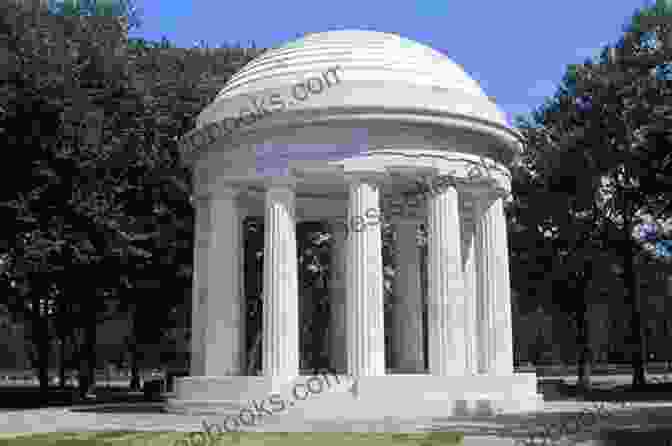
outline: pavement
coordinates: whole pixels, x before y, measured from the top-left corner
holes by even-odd
[[[259,432],[396,432],[459,431],[465,433],[464,446],[513,446],[516,439],[526,440],[531,429],[542,431],[544,426],[559,425],[577,417],[583,411],[592,411],[599,402],[549,398],[541,411],[530,414],[500,415],[480,418],[454,417],[406,420],[390,419],[383,421],[366,420],[350,421],[333,420],[322,422],[309,422],[280,414],[270,417],[251,430]],[[11,410],[0,413],[0,438],[28,433],[116,430],[165,431],[193,432],[202,430],[202,420],[206,420],[208,424],[222,424],[222,417],[185,415],[163,413],[161,403],[122,403],[25,410]],[[585,427],[572,437],[573,443],[565,441],[553,444],[574,444],[578,446],[622,446],[636,444],[644,446],[672,446],[672,398],[668,401],[640,401],[625,404],[606,403],[609,415],[605,417],[593,417],[594,424]],[[600,387],[627,384],[630,378],[626,375],[611,376],[594,378],[595,387]],[[544,444],[539,437],[534,444]],[[576,377],[568,377],[570,382]]]

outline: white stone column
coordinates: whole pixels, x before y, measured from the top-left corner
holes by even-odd
[[[239,292],[241,297],[242,333],[240,341],[242,371],[242,375],[247,375],[248,368],[247,345],[247,338],[248,310],[245,277],[245,268],[246,256],[245,248],[246,234],[245,217],[247,217],[247,213],[244,209],[244,204],[240,201],[243,199],[239,197],[239,255],[238,269],[239,285]]]
[[[428,199],[428,297],[427,306],[428,316],[429,368],[430,374],[439,376],[464,375],[466,368],[465,360],[464,289],[462,266],[458,193],[453,185],[445,185],[436,190]]]
[[[208,252],[210,244],[210,235],[212,227],[211,216],[212,199],[208,193],[194,196],[195,220],[195,232],[192,301],[190,351],[190,376],[205,376],[204,349],[204,341],[206,322],[204,318],[207,313],[206,307],[208,270]]]
[[[513,359],[509,270],[506,225],[502,198],[494,198],[487,196],[475,201],[476,231],[476,249],[477,309],[479,354],[478,369],[479,373],[502,375],[509,375],[513,373]]]
[[[465,290],[465,352],[465,361],[467,374],[475,374],[478,372],[477,365],[478,352],[477,348],[476,313],[476,291],[475,287],[476,281],[475,242],[473,215],[473,208],[467,208],[462,222],[464,237],[463,267]]]
[[[197,240],[195,266],[195,279],[197,294],[197,299],[194,313],[192,317],[192,375],[199,376],[243,375],[244,371],[244,347],[245,325],[243,296],[240,291],[240,243],[241,225],[237,201],[238,191],[234,188],[226,186],[217,188],[208,195],[196,199],[197,207]]]
[[[396,255],[396,272],[394,282],[394,293],[392,305],[392,331],[391,335],[392,343],[393,367],[398,373],[419,373],[424,371],[423,320],[423,306],[420,279],[420,256],[417,240],[418,225],[416,219],[404,219],[399,217],[394,220],[396,241],[395,251]]]
[[[283,184],[273,183],[266,190],[265,207],[264,282],[263,285],[263,355],[262,362],[264,376],[296,377],[299,373],[299,335],[297,250],[295,216],[295,194],[292,183]]]
[[[380,219],[370,219],[371,215],[380,215],[380,194],[379,187],[372,178],[352,177],[349,187],[348,222],[350,229],[347,241],[346,320],[347,367],[350,376],[385,376],[385,348],[383,302],[382,245]]]
[[[346,373],[347,367],[346,340],[346,254],[346,244],[347,236],[345,228],[342,224],[332,223],[331,228],[334,239],[331,248],[331,263],[332,273],[330,279],[330,303],[331,319],[329,335],[331,357],[330,358],[331,367],[338,373]]]
[[[490,373],[492,369],[492,354],[494,350],[494,288],[489,279],[494,275],[490,270],[493,266],[490,255],[494,250],[493,243],[494,239],[492,215],[486,212],[490,204],[488,197],[482,196],[474,199],[476,279],[477,311],[477,338],[478,348],[477,369],[480,374]]]
[[[511,300],[511,292],[507,228],[504,207],[503,198],[499,196],[490,207],[488,213],[492,215],[495,228],[492,233],[495,237],[493,259],[494,267],[490,269],[496,274],[491,279],[495,284],[495,302],[494,306],[495,318],[495,340],[493,353],[495,374],[499,376],[513,375],[513,346]]]

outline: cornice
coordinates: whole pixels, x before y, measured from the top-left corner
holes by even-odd
[[[309,107],[274,113],[249,125],[240,127],[236,132],[205,142],[199,149],[189,142],[189,138],[196,134],[203,134],[208,126],[214,127],[223,120],[211,121],[204,125],[187,133],[179,140],[180,152],[185,163],[191,166],[202,149],[211,146],[213,142],[218,141],[218,147],[229,145],[235,146],[247,143],[255,136],[271,139],[274,130],[280,129],[297,128],[321,124],[350,122],[357,123],[357,127],[362,127],[362,122],[369,123],[374,121],[383,122],[393,122],[400,125],[430,125],[447,129],[453,128],[482,134],[491,137],[500,144],[508,148],[513,157],[522,153],[522,138],[519,132],[493,121],[464,114],[418,108],[393,108],[365,106],[353,106],[345,107],[331,106],[319,109],[319,114],[315,114],[315,109]]]

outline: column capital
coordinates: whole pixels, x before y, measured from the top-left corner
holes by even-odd
[[[383,206],[386,213],[389,214],[391,220],[393,221],[398,218],[402,218],[412,220],[419,221],[424,219],[425,207],[423,201],[412,194],[408,194],[410,198],[406,199],[403,197],[397,197],[384,199]]]
[[[264,179],[263,183],[265,188],[267,192],[272,189],[290,189],[295,191],[299,181],[295,176],[283,176],[281,177],[269,177]]]
[[[465,179],[466,180],[457,180],[456,185],[458,191],[472,195],[490,195],[498,197],[505,197],[510,195],[510,183],[501,188],[502,184],[493,181],[487,182],[477,181]]]
[[[389,175],[386,171],[382,170],[377,170],[372,169],[368,170],[355,170],[348,171],[344,173],[345,180],[349,183],[366,183],[373,184],[380,188],[382,187]]]
[[[421,190],[418,198],[422,200],[426,200],[446,191],[448,188],[456,188],[460,181],[454,175],[442,175],[435,173],[433,174],[428,174],[417,177],[417,181],[420,185]]]
[[[239,198],[242,193],[241,188],[233,184],[221,184],[215,189],[209,192],[209,195],[214,199],[226,199],[235,200]]]
[[[202,206],[206,204],[212,200],[212,194],[208,192],[204,192],[196,194],[192,194],[189,199],[190,204],[194,207]]]
[[[338,217],[332,217],[327,220],[327,222],[332,232],[341,232],[346,233],[348,232],[346,228],[345,224],[347,224],[347,216],[343,215]]]
[[[505,200],[511,195],[507,192],[490,188],[470,192],[472,198],[471,201],[473,204],[473,208],[475,212],[480,209],[483,210],[499,199]]]
[[[391,219],[391,223],[398,226],[405,225],[410,225],[419,226],[419,224],[423,221],[421,218],[409,217],[405,216],[393,215]]]
[[[490,202],[500,198],[505,198],[511,195],[509,191],[499,188],[493,187],[492,185],[466,184],[458,184],[457,188],[459,192],[470,198],[466,199],[473,202],[480,201]]]

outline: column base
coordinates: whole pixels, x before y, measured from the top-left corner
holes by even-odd
[[[473,416],[492,416],[500,414],[534,412],[543,408],[543,396],[537,393],[537,378],[535,373],[517,373],[507,376],[478,375],[448,377],[414,374],[364,377],[354,380],[350,377],[329,375],[320,378],[324,383],[329,382],[330,386],[324,385],[321,392],[309,393],[305,386],[296,392],[305,400],[297,400],[292,391],[298,383],[305,385],[310,376],[300,376],[295,378],[239,376],[223,377],[189,377],[176,379],[174,398],[167,399],[166,411],[176,413],[238,415],[241,408],[253,408],[250,400],[267,401],[271,393],[279,393],[286,404],[287,409],[280,412],[275,416],[319,421],[339,419],[372,420],[387,418],[414,419],[422,417]]]

